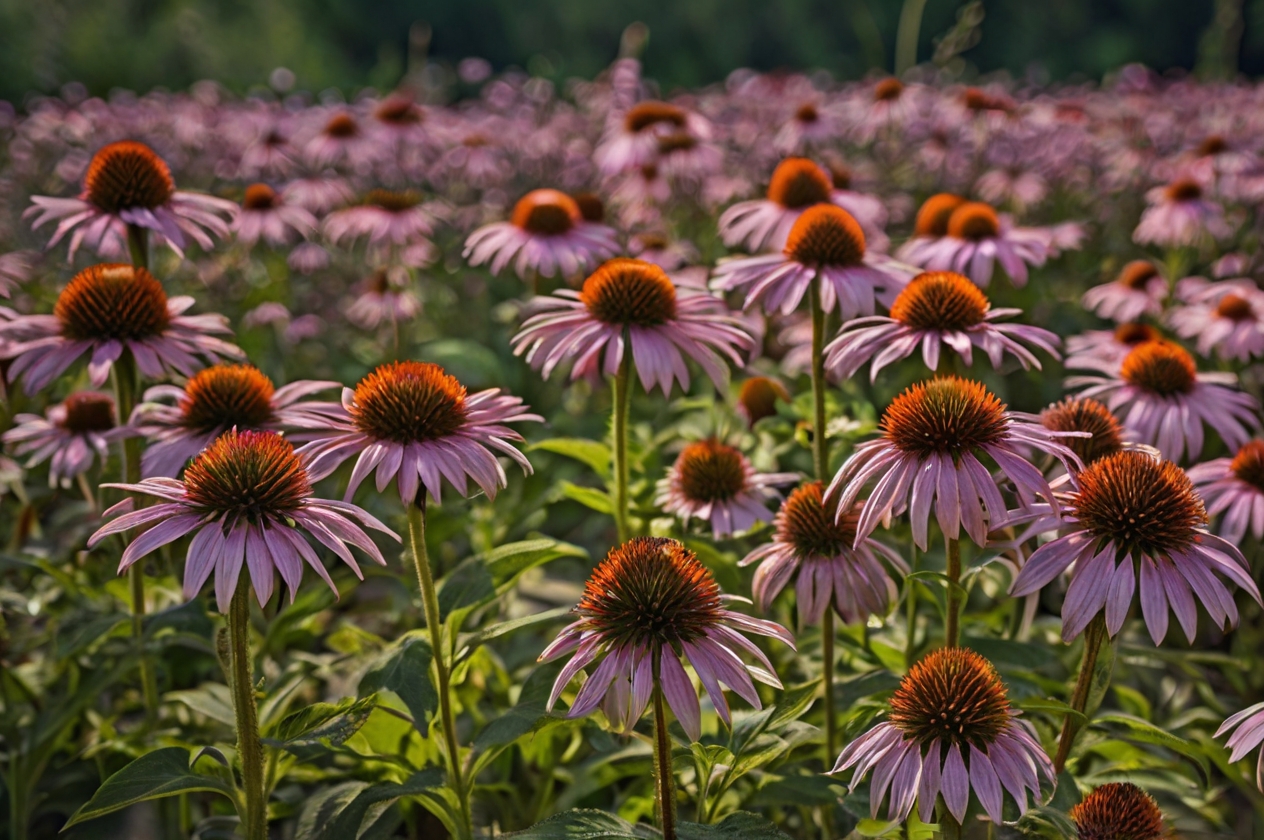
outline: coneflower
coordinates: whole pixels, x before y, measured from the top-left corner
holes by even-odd
[[[1078,840],[1159,840],[1165,836],[1162,814],[1152,797],[1133,783],[1103,783],[1072,808],[1069,814],[1076,827]]]
[[[498,274],[512,262],[516,273],[523,280],[535,274],[550,278],[559,273],[565,278],[576,276],[618,253],[619,247],[614,230],[601,222],[587,219],[580,204],[571,196],[554,189],[537,189],[526,194],[516,203],[509,221],[492,223],[475,230],[466,240],[463,255],[473,267],[488,263],[492,274]]]
[[[680,517],[685,523],[694,518],[708,521],[715,539],[722,539],[748,530],[758,523],[771,520],[773,515],[766,506],[768,500],[780,498],[775,486],[798,481],[797,473],[758,473],[740,450],[715,439],[708,439],[690,444],[683,449],[666,476],[658,483],[656,503],[666,512]]]

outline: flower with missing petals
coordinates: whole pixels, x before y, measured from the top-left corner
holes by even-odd
[[[547,378],[560,363],[574,358],[571,378],[618,373],[625,353],[632,353],[633,364],[646,391],[657,385],[667,394],[677,380],[685,390],[691,381],[685,358],[696,361],[719,388],[726,378],[725,357],[736,366],[744,365],[742,353],[753,348],[754,341],[738,320],[730,316],[722,301],[708,294],[677,286],[660,267],[644,261],[620,258],[606,262],[586,279],[580,291],[562,290],[537,302],[543,310],[527,319],[513,341],[515,354],[522,355]]]
[[[871,359],[871,381],[876,381],[878,372],[888,364],[911,355],[920,347],[925,365],[932,370],[938,370],[941,351],[945,348],[958,354],[966,366],[972,365],[974,347],[985,352],[994,369],[1000,367],[1006,354],[1016,357],[1024,368],[1041,368],[1039,360],[1025,344],[1029,344],[1057,358],[1060,340],[1053,332],[1034,326],[996,322],[1022,313],[1014,308],[993,309],[987,297],[965,276],[952,272],[925,272],[913,278],[895,300],[888,316],[872,316],[847,322],[839,336],[826,347],[826,365],[837,378],[847,379]]]
[[[1033,553],[1013,583],[1010,594],[1021,597],[1036,592],[1074,565],[1062,612],[1064,641],[1077,637],[1099,613],[1104,613],[1107,630],[1112,637],[1121,630],[1135,593],[1139,593],[1143,618],[1156,646],[1167,636],[1170,606],[1191,644],[1197,627],[1196,598],[1219,627],[1236,625],[1239,615],[1231,592],[1217,575],[1227,578],[1260,602],[1260,595],[1243,554],[1231,543],[1206,531],[1206,510],[1188,475],[1175,464],[1137,450],[1126,450],[1095,461],[1077,474],[1074,488],[1065,494],[1058,537],[1042,545]]]
[[[1157,317],[1162,314],[1163,304],[1168,295],[1168,282],[1153,261],[1141,259],[1127,263],[1112,282],[1094,287],[1085,292],[1082,299],[1085,307],[1099,316],[1121,323],[1135,321],[1144,316]]]
[[[105,250],[112,254],[124,248],[128,225],[149,230],[181,256],[188,236],[206,250],[213,248],[212,234],[223,239],[229,233],[229,224],[239,208],[233,202],[207,195],[177,190],[168,165],[147,145],[134,141],[119,141],[102,146],[93,157],[84,178],[83,190],[77,198],[32,197],[33,206],[24,213],[24,217],[35,217],[31,227],[37,228],[50,221],[59,222],[48,245],[52,247],[70,232],[69,260],[73,261],[76,252],[82,244],[99,253]]]
[[[909,567],[895,551],[870,538],[856,540],[857,514],[853,511],[837,517],[833,505],[824,502],[822,482],[810,482],[792,492],[776,515],[773,541],[749,553],[738,565],[760,564],[755,572],[752,589],[757,609],[764,612],[797,572],[796,601],[800,624],[818,624],[831,606],[847,624],[864,623],[871,615],[886,616],[895,602],[897,591],[886,565],[906,574]]]
[[[221,357],[242,358],[241,350],[214,335],[230,333],[225,317],[213,314],[192,316],[183,314],[194,302],[193,297],[168,298],[162,284],[145,269],[126,264],[97,264],[78,273],[60,293],[52,315],[22,315],[0,308],[0,355],[11,360],[7,371],[10,382],[23,377],[28,395],[42,389],[85,353],[91,353],[88,369],[91,383],[98,388],[106,382],[115,361],[125,352],[131,353],[141,374],[151,379],[160,379],[171,371],[190,377],[208,361],[217,362]]]
[[[1028,790],[1037,802],[1041,799],[1041,776],[1051,785],[1056,781],[1053,767],[1029,725],[1017,718],[1020,713],[1010,706],[1006,689],[992,664],[975,652],[961,648],[940,648],[927,656],[911,668],[890,700],[890,715],[844,749],[831,773],[839,773],[853,767],[852,788],[872,768],[873,778],[869,794],[872,815],[876,818],[883,799],[888,799],[887,819],[904,821],[916,803],[921,821],[931,822],[939,796],[957,823],[964,821],[972,794],[992,822],[1002,823],[1005,794],[1014,800],[1020,813],[1026,813]]]
[[[584,217],[579,203],[569,195],[554,189],[536,189],[519,199],[509,221],[488,224],[474,231],[466,240],[463,256],[474,266],[489,262],[492,274],[498,274],[512,262],[519,277],[524,279],[533,273],[550,278],[560,271],[563,277],[572,277],[615,255],[619,248],[614,230],[600,222],[589,221]]]
[[[1084,387],[1079,396],[1099,398],[1122,419],[1132,438],[1137,442],[1156,446],[1167,459],[1179,460],[1186,452],[1192,461],[1202,452],[1204,441],[1204,424],[1216,431],[1228,447],[1235,448],[1245,443],[1260,426],[1257,402],[1251,396],[1236,389],[1237,377],[1231,373],[1199,373],[1191,355],[1176,343],[1165,341],[1149,341],[1137,345],[1124,359],[1114,376],[1085,376],[1068,378],[1067,385],[1071,388]]]
[[[680,541],[642,536],[611,550],[594,571],[574,612],[579,616],[539,655],[542,662],[573,654],[555,681],[547,707],[551,709],[573,678],[584,668],[597,664],[572,702],[567,717],[583,717],[601,706],[611,725],[628,732],[642,716],[652,695],[656,678],[665,700],[693,742],[701,738],[701,715],[697,692],[683,665],[682,658],[693,667],[721,719],[729,725],[731,716],[721,683],[758,709],[763,707],[751,678],[780,689],[781,685],[764,653],[739,631],[774,637],[794,648],[793,637],[782,626],[730,610],[710,571]],[[745,652],[760,664],[746,665],[740,656]]]
[[[141,460],[143,476],[175,477],[188,462],[228,429],[285,431],[297,428],[318,428],[338,407],[332,402],[301,402],[306,397],[338,387],[338,383],[329,381],[297,381],[277,389],[265,374],[249,364],[220,364],[203,369],[189,379],[183,388],[172,385],[158,385],[147,390],[132,416],[132,426],[149,441]]]
[[[1264,539],[1264,440],[1251,440],[1241,446],[1233,457],[1216,459],[1196,465],[1188,471],[1189,477],[1201,495],[1207,507],[1208,515],[1213,517],[1224,514],[1217,530],[1221,537],[1236,545],[1241,543],[1249,529],[1257,540]]]
[[[892,516],[908,511],[915,545],[924,550],[928,547],[928,525],[933,501],[939,526],[948,539],[958,539],[962,527],[977,546],[985,545],[990,526],[1006,518],[1007,508],[996,481],[979,456],[986,455],[995,462],[1025,504],[1033,504],[1037,495],[1055,501],[1048,482],[1030,462],[1026,453],[1033,449],[1052,455],[1071,472],[1078,460],[1061,440],[1076,434],[1050,431],[1032,415],[1010,412],[982,383],[955,377],[940,377],[911,386],[893,401],[881,419],[882,438],[861,444],[833,478],[827,496],[840,499],[838,512],[851,511],[865,486],[876,479],[874,488],[862,507],[856,530],[856,541],[866,538],[880,523],[889,526]]]
[[[946,234],[935,241],[925,243],[913,253],[903,253],[903,258],[934,271],[954,271],[965,275],[981,287],[986,287],[992,278],[995,263],[999,263],[1016,287],[1024,287],[1028,278],[1028,267],[1041,267],[1048,258],[1051,235],[1047,229],[1015,227],[1008,216],[1000,215],[989,205],[981,202],[964,202],[953,209],[947,220]]]
[[[49,469],[49,486],[69,486],[72,480],[90,470],[98,457],[103,464],[108,458],[110,443],[135,434],[129,427],[116,425],[114,400],[106,394],[82,391],[71,394],[63,403],[48,409],[46,417],[30,414],[18,414],[14,419],[15,425],[0,437],[7,444],[12,444],[14,455],[29,457],[25,467],[29,469],[51,458]]]
[[[344,388],[340,413],[310,430],[314,439],[299,450],[314,481],[326,477],[348,458],[357,456],[346,493],[348,501],[368,474],[375,472],[378,493],[395,479],[402,502],[421,505],[426,491],[438,502],[444,478],[462,495],[469,496],[469,478],[491,499],[508,479],[495,453],[507,455],[527,473],[532,472],[529,461],[513,444],[524,439],[505,424],[526,421],[543,422],[541,417],[527,412],[520,399],[491,388],[469,396],[464,386],[437,364],[409,361],[382,364],[359,382],[355,389]]]
[[[658,483],[656,503],[667,513],[678,516],[687,523],[692,517],[710,522],[715,539],[722,539],[748,530],[756,524],[773,518],[766,506],[767,499],[779,498],[774,486],[796,481],[799,475],[792,473],[759,474],[739,450],[714,438],[686,445],[666,477]]]
[[[1159,840],[1166,836],[1162,815],[1154,799],[1136,785],[1124,782],[1102,784],[1071,809],[1069,814],[1077,829],[1077,840]]]
[[[851,214],[833,204],[817,204],[802,212],[792,226],[782,253],[722,260],[716,269],[712,286],[722,291],[744,290],[746,309],[759,303],[765,312],[791,313],[796,309],[814,283],[819,283],[822,309],[827,312],[838,309],[843,320],[874,313],[876,300],[891,302],[913,273],[883,256],[867,251],[865,234],[860,224]]]
[[[337,593],[335,585],[304,533],[339,557],[359,577],[363,577],[349,547],[355,546],[383,566],[385,559],[363,528],[372,528],[399,540],[398,536],[371,515],[352,504],[314,498],[307,473],[291,444],[274,432],[231,430],[217,439],[185,471],[184,479],[148,478],[137,484],[104,485],[161,499],[160,503],[134,511],[131,498],[108,510],[104,516],[114,519],[90,536],[89,548],[108,536],[142,526],[149,526],[128,545],[121,558],[119,573],[162,546],[192,533],[186,558],[183,587],[185,598],[194,598],[213,572],[218,610],[226,613],[244,565],[261,607],[270,599],[278,572],[293,599],[307,563]]]

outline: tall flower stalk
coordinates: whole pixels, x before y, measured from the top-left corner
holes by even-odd
[[[244,823],[246,840],[267,840],[266,795],[264,781],[264,755],[260,736],[253,676],[253,660],[249,645],[250,623],[250,585],[248,576],[240,575],[230,604],[228,622],[230,653],[230,678],[236,727],[238,760],[240,764],[245,807]]]
[[[631,397],[630,392],[632,353],[625,353],[613,378],[612,439],[612,459],[614,491],[613,505],[618,541],[624,542],[631,537],[629,518],[629,486],[630,480],[628,458],[628,431]]]
[[[809,304],[812,329],[811,362],[811,374],[813,397],[813,430],[812,445],[814,470],[817,480],[823,483],[827,480],[830,456],[827,431],[826,386],[824,351],[827,315],[821,303],[821,280],[816,278],[809,289]],[[835,630],[834,611],[827,608],[822,618],[822,666],[823,700],[826,723],[825,759],[827,764],[837,755],[837,736],[833,672],[835,660]]]

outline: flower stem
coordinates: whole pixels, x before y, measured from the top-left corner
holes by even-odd
[[[149,263],[148,230],[137,225],[128,224],[128,244],[132,265],[148,270]]]
[[[425,541],[425,496],[421,495],[416,503],[407,505],[410,544],[421,593],[424,613],[432,648],[432,659],[436,674],[436,684],[440,707],[440,724],[443,732],[449,768],[449,783],[459,802],[462,822],[458,840],[466,840],[472,837],[472,821],[468,790],[464,779],[451,696],[450,677],[443,640],[443,632],[437,595]]]
[[[654,662],[654,684],[653,693],[655,736],[654,747],[654,764],[656,780],[655,791],[658,801],[662,832],[664,840],[676,840],[676,810],[674,780],[672,772],[671,746],[666,715],[666,707],[659,677],[659,666],[657,656]]]
[[[962,604],[962,590],[960,585],[961,571],[960,544],[958,539],[946,539],[947,559],[946,573],[949,580],[946,609],[945,646],[957,648],[960,644],[960,615]]]
[[[906,593],[906,614],[907,636],[904,656],[906,669],[912,667],[916,648],[916,636],[918,601],[917,584],[915,580],[905,579]],[[910,550],[910,556],[909,560],[910,574],[917,573],[917,549],[914,545]]]
[[[835,636],[835,620],[832,604],[826,608],[822,622],[822,666],[826,739],[825,743],[826,753],[825,765],[827,769],[832,766],[832,762],[837,758],[837,737],[834,688]]]
[[[244,823],[246,840],[267,840],[266,794],[264,790],[263,749],[260,738],[253,680],[253,662],[249,647],[250,593],[249,576],[241,573],[229,609],[229,625],[232,692],[237,734],[237,751],[241,768],[245,808]]]
[[[814,408],[813,427],[813,459],[816,478],[824,483],[828,482],[829,455],[828,442],[826,434],[826,409],[825,390],[827,386],[824,367],[825,315],[821,303],[820,280],[816,279],[812,284],[809,291],[811,319],[812,323],[811,372]]]
[[[1102,645],[1108,637],[1104,614],[1099,612],[1089,624],[1085,632],[1084,653],[1070,705],[1075,712],[1082,715],[1086,708],[1092,686],[1093,677]],[[1069,713],[1065,719],[1054,761],[1055,773],[1061,773],[1065,766],[1075,739],[1082,726],[1075,715]]]
[[[614,513],[619,543],[626,542],[631,536],[629,522],[629,469],[627,457],[628,427],[630,411],[630,392],[632,355],[630,347],[625,344],[624,353],[614,380],[612,430],[613,444],[614,492]]]

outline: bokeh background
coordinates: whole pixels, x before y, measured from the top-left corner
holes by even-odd
[[[855,78],[874,68],[893,69],[901,11],[925,2],[917,59],[928,60],[951,31],[960,70],[966,74],[1005,72],[1035,81],[1093,79],[1128,62],[1141,62],[1162,71],[1186,71],[1208,76],[1264,73],[1264,0],[850,0],[382,0],[0,0],[0,98],[18,102],[31,93],[50,93],[75,80],[97,95],[118,87],[142,91],[158,86],[181,88],[201,79],[214,79],[241,93],[266,82],[276,67],[288,67],[302,90],[392,88],[409,73],[441,73],[467,56],[483,56],[498,71],[513,66],[560,82],[571,76],[591,77],[618,54],[622,30],[636,20],[648,26],[650,37],[642,55],[647,73],[668,89],[720,81],[736,67],[822,69],[839,78]]]

